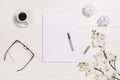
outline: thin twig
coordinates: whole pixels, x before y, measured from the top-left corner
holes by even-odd
[[[102,70],[95,67],[94,69],[100,72],[104,75],[104,72]]]
[[[110,66],[116,71],[116,69],[111,63],[111,61],[109,61]]]
[[[114,66],[116,70],[116,64],[115,66],[116,61],[116,57],[115,55]]]
[[[98,47],[102,49],[100,50],[102,50],[104,55],[106,59],[108,59],[106,53],[104,49],[103,51],[103,47],[99,45]]]
[[[104,49],[103,52],[106,59],[108,59],[106,54]]]
[[[103,76],[107,79],[108,78],[101,69],[99,69],[95,67],[94,69],[102,73]]]

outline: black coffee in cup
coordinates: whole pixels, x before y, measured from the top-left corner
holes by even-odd
[[[18,17],[20,21],[25,21],[27,18],[27,14],[23,12],[19,13]]]

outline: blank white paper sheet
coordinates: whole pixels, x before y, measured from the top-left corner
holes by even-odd
[[[62,13],[64,14],[53,13],[49,13],[51,14],[44,14],[43,17],[43,61],[46,62],[76,62],[78,58],[78,51],[79,39],[78,41],[79,35],[78,31],[79,25],[78,27],[79,21],[79,17],[78,15],[70,14]],[[72,46],[73,44],[74,51],[71,50],[70,44],[68,38],[67,33],[69,33],[71,38]]]

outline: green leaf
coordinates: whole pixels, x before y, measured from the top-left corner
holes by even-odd
[[[99,33],[99,32],[97,32],[96,34],[98,37]]]

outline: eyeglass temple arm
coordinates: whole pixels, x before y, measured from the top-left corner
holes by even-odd
[[[6,59],[6,55],[7,57],[8,52],[11,48],[18,40],[17,40],[13,42],[10,47],[9,47],[5,53],[4,58],[4,62]]]

